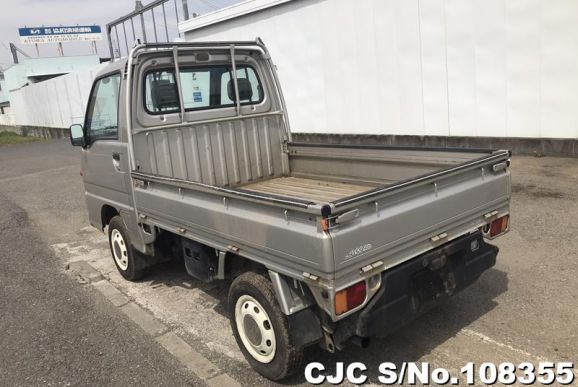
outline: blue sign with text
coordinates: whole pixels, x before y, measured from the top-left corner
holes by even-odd
[[[33,27],[27,27],[18,29],[21,42],[26,44],[49,43],[53,43],[79,41],[87,41],[102,40],[101,27],[97,25],[93,25],[91,26],[65,26]]]

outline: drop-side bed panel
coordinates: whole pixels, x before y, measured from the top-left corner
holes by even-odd
[[[289,155],[291,176],[316,179],[331,180],[355,184],[382,185],[390,185],[420,176],[434,173],[478,159],[486,155],[492,154],[492,150],[472,149],[448,149],[400,147],[396,146],[339,144],[289,143]]]
[[[140,215],[145,217],[148,223],[222,250],[232,251],[261,263],[275,271],[298,278],[305,271],[327,278],[331,277],[334,268],[330,237],[320,230],[315,217],[297,210],[286,210],[280,206],[274,206],[256,202],[240,197],[232,197],[175,186],[169,182],[156,181],[135,187],[134,193]]]

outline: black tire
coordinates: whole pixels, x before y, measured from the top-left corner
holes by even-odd
[[[119,272],[126,280],[135,281],[141,278],[144,274],[146,266],[146,262],[140,253],[134,249],[131,243],[129,233],[121,216],[117,215],[112,218],[109,223],[108,228],[109,245],[113,261]],[[122,260],[119,264],[114,254]],[[118,239],[117,231],[123,239]]]
[[[231,285],[228,297],[228,311],[233,332],[238,345],[249,364],[260,374],[273,381],[278,381],[296,372],[300,367],[303,353],[302,349],[295,347],[288,323],[287,316],[283,314],[279,306],[272,283],[265,274],[253,272],[246,272],[235,279]],[[244,296],[249,296],[256,300],[265,311],[273,331],[275,339],[275,348],[272,360],[265,362],[261,362],[251,354],[240,335],[236,320],[236,308],[238,300]],[[257,340],[262,343],[264,339],[260,334]],[[250,317],[245,317],[244,321]]]

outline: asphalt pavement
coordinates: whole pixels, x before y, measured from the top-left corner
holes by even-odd
[[[47,170],[49,174],[70,176],[78,163],[78,155],[63,142],[30,144],[25,146],[0,147],[0,386],[41,385],[47,386],[88,385],[153,385],[174,386],[203,385],[200,381],[145,333],[135,328],[134,324],[97,292],[78,283],[64,272],[64,265],[53,253],[39,226],[28,215],[36,208],[23,209],[2,192],[19,183],[30,183],[30,194],[36,196],[60,222],[65,222],[70,213],[66,195],[61,198],[50,198],[37,182],[42,180]],[[70,191],[78,191],[78,184],[74,184]],[[57,227],[53,235],[61,234]],[[78,199],[78,193],[70,192]],[[50,221],[44,225],[50,227]]]

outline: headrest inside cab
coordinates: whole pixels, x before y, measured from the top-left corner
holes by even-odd
[[[253,95],[252,84],[248,79],[244,78],[238,78],[237,80],[239,91],[239,98],[240,102],[245,101],[251,101]],[[234,79],[230,79],[227,85],[228,96],[231,101],[235,101]]]
[[[168,80],[155,80],[151,82],[151,97],[154,107],[160,109],[178,109],[179,101],[177,91],[176,84]]]

